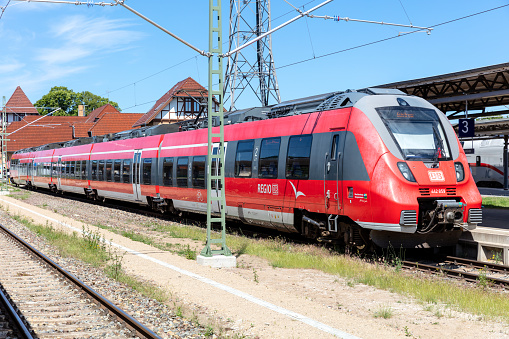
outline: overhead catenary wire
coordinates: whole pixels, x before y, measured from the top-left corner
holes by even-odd
[[[392,40],[401,37],[423,31],[418,29],[414,31],[403,33],[398,34],[398,35],[374,41],[351,47],[340,50],[334,52],[328,53],[311,58],[309,58],[287,64],[282,66],[276,67],[276,69],[281,69],[293,66],[307,62],[331,56],[337,54],[373,45]],[[504,8],[509,6],[509,4],[505,4],[497,7],[492,8],[465,16],[450,20],[437,24],[431,26],[428,28],[434,28],[438,27],[455,22],[473,17]],[[137,106],[141,106],[146,104],[153,103],[157,101],[156,99],[137,105]],[[130,109],[136,107],[136,106],[132,106],[124,109]],[[280,17],[287,15],[289,13],[282,14]],[[180,63],[189,61],[191,58],[184,61]],[[308,4],[313,2],[317,0],[314,0],[307,3]],[[131,85],[132,84],[122,87],[124,88]]]
[[[2,18],[5,11],[9,5],[11,1],[12,0],[9,0],[5,6],[3,7],[1,7],[0,19]]]
[[[398,0],[401,5],[401,8],[402,6],[404,12],[408,19],[410,24],[413,25],[411,20],[410,19],[410,18],[401,0]]]
[[[115,6],[118,4],[111,2],[94,2],[89,0],[85,1],[75,1],[53,0],[15,0],[13,1],[26,2],[47,3],[64,4],[85,5],[89,7],[96,6]]]
[[[324,54],[313,58],[309,58],[287,64],[282,66],[276,67],[276,69],[280,69],[311,61],[322,58],[341,53],[384,42],[415,33],[423,31],[421,30],[417,30],[409,32],[403,33],[398,34],[398,35],[378,40],[347,48],[333,52]],[[503,5],[482,11],[458,18],[446,21],[438,24],[432,25],[428,28],[434,28],[455,22],[473,17],[504,8],[509,7],[509,3],[504,5]]]
[[[134,82],[132,82],[110,91],[106,91],[103,95],[109,95],[109,94],[126,88],[134,85],[135,84],[153,77],[169,70],[187,62],[194,58],[197,60],[196,56],[193,56],[176,64],[149,75],[145,77]],[[293,10],[286,12],[271,20],[271,22],[273,22],[279,19],[292,13],[293,13]],[[302,7],[303,7],[317,1],[318,0],[311,0],[302,5]],[[223,42],[223,45],[229,44],[227,40]],[[142,105],[142,104],[138,105],[128,107],[131,108]],[[154,101],[151,101],[148,103],[156,101],[155,99]]]

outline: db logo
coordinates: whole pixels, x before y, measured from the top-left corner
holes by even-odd
[[[438,171],[428,171],[428,174],[430,181],[435,182],[440,182],[445,181],[445,179],[442,171],[436,170]]]

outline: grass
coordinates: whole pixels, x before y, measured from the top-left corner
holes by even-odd
[[[11,216],[16,220],[24,225],[35,233],[46,238],[49,243],[59,249],[60,254],[65,257],[71,257],[76,258],[88,263],[94,267],[101,269],[110,277],[123,283],[146,296],[152,298],[161,302],[165,302],[169,300],[167,293],[163,290],[146,281],[142,281],[126,274],[123,270],[121,264],[123,255],[116,252],[106,244],[105,240],[99,234],[84,228],[81,235],[76,232],[70,234],[57,230],[50,225],[42,225],[34,224],[31,220],[17,216]]]
[[[488,208],[509,208],[509,197],[489,197],[485,196],[483,197],[482,198],[482,206]]]
[[[235,255],[247,254],[266,259],[271,266],[275,267],[305,269],[314,269],[345,278],[352,287],[358,284],[364,284],[415,298],[425,304],[440,304],[457,311],[461,311],[489,318],[500,318],[509,324],[509,298],[489,288],[489,281],[481,276],[477,287],[473,286],[466,287],[434,277],[417,277],[400,269],[394,260],[387,260],[370,263],[355,257],[347,256],[325,248],[314,245],[303,245],[286,242],[283,238],[267,239],[252,239],[235,235],[227,235],[227,244]],[[207,237],[203,228],[184,226],[178,224],[162,225],[152,223],[146,228],[172,237],[190,239],[204,243]],[[191,260],[195,260],[196,252],[189,247],[162,243],[158,240],[136,234],[131,231],[124,234],[134,240],[150,244],[164,250],[179,254]],[[256,271],[253,271],[253,280],[257,281],[259,277]],[[104,258],[96,260],[104,263]],[[212,236],[217,237],[217,233]]]
[[[252,240],[230,236],[227,241],[233,251],[241,247],[244,253],[266,258],[273,267],[279,267],[305,269],[317,269],[321,271],[343,277],[354,283],[359,283],[401,294],[411,296],[422,302],[435,304],[440,303],[457,310],[485,316],[489,318],[495,318],[500,317],[509,323],[509,298],[505,295],[486,288],[486,284],[481,280],[478,288],[473,287],[467,288],[454,283],[432,277],[416,277],[386,263],[369,263],[358,258],[338,254],[316,246],[309,246],[289,244],[280,239],[268,240]]]
[[[373,316],[376,318],[390,319],[393,315],[393,311],[391,307],[387,306],[381,306],[380,308],[373,313]]]

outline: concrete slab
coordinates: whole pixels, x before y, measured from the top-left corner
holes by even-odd
[[[197,258],[197,262],[199,265],[212,267],[217,268],[231,268],[236,267],[236,257],[234,256],[214,255],[211,257],[206,257],[198,254]]]
[[[476,252],[469,255],[480,261],[493,261],[495,257],[505,265],[509,265],[509,230],[486,227],[477,227],[476,229],[463,233],[459,240],[456,251],[458,256],[464,255],[468,252]]]

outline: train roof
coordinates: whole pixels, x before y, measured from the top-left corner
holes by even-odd
[[[407,94],[397,89],[383,88],[364,88],[364,89],[333,92],[286,101],[275,105],[263,107],[254,107],[225,113],[224,120],[225,125],[237,124],[252,121],[269,119],[292,115],[296,115],[329,110],[350,107],[363,97],[371,95],[397,95],[406,96]],[[15,151],[14,154],[24,153],[38,151],[96,143],[172,133],[198,129],[207,128],[207,118],[202,118],[183,121],[177,123],[143,127],[136,129],[106,135],[74,139],[66,142],[49,144]],[[219,126],[218,118],[213,121],[213,126]]]

